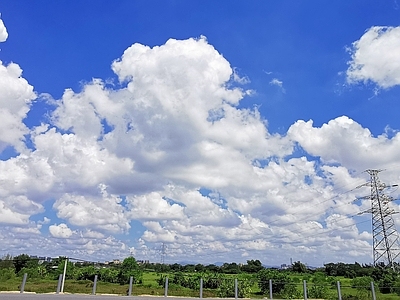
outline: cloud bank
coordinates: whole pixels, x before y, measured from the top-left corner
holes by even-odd
[[[241,100],[251,94],[243,85],[233,67],[205,38],[178,40],[170,39],[163,45],[151,48],[136,42],[111,64],[119,84],[108,84],[106,79],[96,79],[83,85],[81,92],[66,89],[61,98],[49,102],[53,105],[48,122],[30,129],[23,122],[32,106],[41,104],[32,101],[37,97],[32,86],[23,78],[21,69],[17,64],[0,65],[0,85],[7,95],[0,98],[0,112],[4,120],[0,125],[0,151],[10,147],[18,154],[0,161],[0,236],[11,253],[36,250],[47,255],[72,255],[97,260],[127,256],[134,247],[137,258],[157,260],[156,246],[166,242],[170,261],[195,260],[203,263],[260,257],[264,263],[278,264],[292,258],[318,264],[326,260],[371,261],[371,235],[356,224],[369,218],[355,219],[356,214],[369,206],[368,201],[352,202],[367,190],[350,190],[367,179],[360,172],[369,167],[385,168],[397,159],[400,134],[372,136],[369,130],[346,116],[336,118],[317,128],[312,121],[296,121],[284,135],[268,132],[267,122],[256,108],[240,107]],[[399,179],[394,171],[386,173],[386,179]]]

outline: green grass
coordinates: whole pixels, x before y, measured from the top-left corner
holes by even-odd
[[[22,278],[15,278],[17,279],[12,279],[5,281],[0,281],[0,291],[19,291],[20,289],[20,285],[22,281]]]
[[[147,272],[143,274],[143,283],[134,285],[132,291],[132,295],[147,295],[164,296],[164,288],[158,285],[156,281],[161,275],[155,272]],[[28,292],[45,293],[56,292],[58,281],[47,279],[28,279],[24,290]],[[64,290],[67,293],[73,293],[92,294],[93,282],[88,280],[83,280],[79,281],[73,280],[66,280]],[[98,281],[96,292],[98,294],[110,294],[127,295],[129,286],[102,282]],[[199,297],[199,290],[193,290],[179,286],[170,283],[168,290],[168,296]],[[342,295],[347,295],[360,296],[360,292],[351,287],[351,279],[340,277],[334,279],[341,282],[341,287]],[[19,291],[22,278],[17,277],[6,281],[0,282],[0,291]],[[400,299],[399,295],[391,294],[381,294],[376,288],[376,296],[377,300],[396,300]],[[261,295],[257,282],[255,280],[252,289],[251,298],[260,299],[270,295]],[[297,280],[297,289],[302,292],[303,285],[302,281],[304,276],[302,275],[292,274],[290,277]],[[213,290],[203,289],[203,298],[212,297],[218,297],[217,291]],[[337,299],[337,293],[336,286],[332,286],[329,290],[332,296]],[[372,299],[370,292],[365,291],[363,292],[364,299]],[[240,279],[243,275],[231,275],[226,277],[233,279],[237,277]],[[174,275],[163,273],[171,279]],[[307,285],[310,289],[312,283],[308,281]],[[278,299],[278,295],[274,295],[274,299]]]

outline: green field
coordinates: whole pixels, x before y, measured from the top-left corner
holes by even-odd
[[[161,274],[154,272],[145,272],[143,275],[143,280],[141,284],[134,284],[132,292],[133,295],[153,295],[164,296],[164,288],[160,286],[157,282]],[[371,291],[363,291],[361,292],[356,289],[351,287],[352,280],[344,277],[336,277],[335,279],[341,282],[342,300],[372,299]],[[28,279],[25,288],[25,292],[48,293],[55,292],[57,287],[57,280],[41,279]],[[69,293],[75,293],[92,294],[93,282],[89,280],[66,280],[65,285],[64,292]],[[98,281],[96,292],[98,294],[110,294],[127,295],[129,286]],[[199,297],[199,289],[192,289],[169,283],[168,296],[174,296]],[[19,277],[7,280],[0,283],[0,291],[19,291],[22,278]],[[261,294],[260,289],[256,280],[252,281],[250,298],[262,298],[269,297],[269,294],[265,295]],[[295,286],[301,296],[303,286],[304,274],[295,275],[291,274],[290,277],[295,282]],[[400,298],[397,294],[382,294],[376,291],[376,296],[378,300],[394,300]],[[219,297],[218,292],[214,289],[203,289],[203,297]],[[328,288],[329,299],[337,299],[337,290],[335,285],[331,284]],[[241,275],[224,275],[232,282],[237,276],[240,280]],[[173,273],[164,273],[164,275],[172,279]],[[313,287],[311,280],[307,284],[309,289]],[[278,299],[280,295],[274,295],[274,299]],[[197,274],[184,274],[188,276]]]

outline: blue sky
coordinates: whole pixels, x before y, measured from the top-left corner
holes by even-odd
[[[0,87],[3,91],[3,118],[11,121],[0,130],[1,170],[5,172],[1,191],[0,233],[7,242],[0,250],[4,253],[43,252],[50,256],[73,255],[96,260],[123,257],[131,253],[141,259],[160,260],[156,248],[166,242],[169,262],[195,260],[202,262],[259,259],[266,264],[286,263],[290,257],[315,265],[337,260],[371,262],[371,229],[368,222],[351,225],[357,212],[367,208],[369,203],[347,204],[369,190],[344,193],[369,179],[363,171],[369,168],[384,168],[383,179],[392,182],[400,180],[398,151],[400,72],[400,5],[395,1],[117,1],[44,1],[0,0],[0,14],[8,35],[0,45],[0,58],[4,72],[0,74]],[[328,221],[339,218],[334,239],[312,239],[310,233],[318,227],[323,237],[331,233]],[[287,255],[281,259],[276,257],[283,247]],[[18,241],[27,240],[30,247],[25,248]],[[23,74],[15,76],[15,63]],[[53,246],[41,247],[45,241],[52,241]],[[26,233],[35,234],[37,238],[27,237]],[[320,212],[312,211],[319,204]]]
[[[328,120],[346,114],[361,123],[378,135],[386,125],[396,124],[396,113],[387,109],[396,103],[396,93],[395,89],[372,99],[371,88],[359,87],[343,87],[346,78],[337,74],[346,70],[350,55],[344,50],[360,37],[370,26],[397,26],[399,21],[399,12],[395,1],[380,2],[378,6],[375,1],[334,2],[308,1],[304,3],[293,1],[274,2],[254,1],[247,3],[240,1],[221,2],[171,1],[164,2],[118,1],[114,3],[100,0],[95,6],[91,3],[60,1],[53,3],[42,1],[31,3],[23,1],[5,1],[2,7],[2,14],[11,32],[8,42],[2,46],[2,61],[7,62],[14,61],[23,66],[24,74],[38,91],[49,93],[59,98],[66,87],[79,90],[81,81],[90,81],[93,77],[104,78],[114,77],[109,64],[134,42],[152,46],[160,45],[170,38],[183,39],[205,35],[208,40],[230,63],[251,80],[251,88],[255,89],[258,95],[249,99],[244,105],[261,105],[260,109],[268,120],[272,131],[284,131],[297,119],[313,119],[319,127]],[[283,81],[286,93],[282,94],[280,90],[268,84],[273,77]]]

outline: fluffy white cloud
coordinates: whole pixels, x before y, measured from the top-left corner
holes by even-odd
[[[54,203],[53,207],[57,212],[58,217],[69,221],[69,223],[77,226],[97,228],[109,232],[117,233],[128,230],[130,227],[124,208],[120,203],[122,198],[106,193],[104,185],[101,188],[101,194],[96,197],[92,196],[77,195],[71,194],[65,194]]]
[[[306,151],[312,155],[319,156],[326,162],[331,163],[339,163],[350,169],[365,170],[371,168],[383,168],[392,164],[392,162],[400,160],[400,154],[397,150],[400,146],[400,133],[396,133],[394,137],[390,138],[385,134],[375,137],[371,133],[368,128],[364,128],[359,124],[346,116],[342,116],[332,120],[318,128],[313,126],[313,121],[298,121],[291,126],[288,131],[288,135],[294,140],[298,142]]]
[[[363,36],[359,40],[354,42],[350,51],[353,59],[348,63],[349,67],[346,74],[349,83],[363,82],[366,83],[369,81],[376,83],[380,88],[388,88],[400,84],[400,27],[390,27],[374,26],[367,30]]]
[[[27,128],[22,121],[26,116],[30,108],[30,104],[36,97],[32,87],[22,76],[22,70],[17,64],[11,63],[7,66],[3,65],[0,60],[0,119],[2,120],[0,124],[0,153],[6,146],[11,146],[15,147],[17,151],[22,152],[26,148],[24,142],[24,135],[30,132]]]
[[[21,195],[17,196],[11,195],[0,200],[0,224],[16,224],[14,225],[29,224],[29,216],[42,212],[43,210],[43,206],[34,202],[30,200],[25,196]]]
[[[3,21],[0,18],[0,42],[4,42],[6,41],[8,37],[8,33]]]
[[[61,238],[63,239],[71,237],[73,233],[72,231],[66,224],[62,223],[58,225],[57,224],[51,225],[49,227],[49,231],[52,236],[56,238]]]

